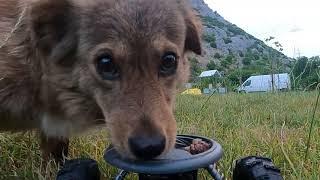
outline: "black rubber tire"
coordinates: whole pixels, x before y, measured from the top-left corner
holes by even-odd
[[[233,172],[233,180],[283,180],[283,178],[279,169],[273,163],[271,159],[263,157],[255,156],[250,156],[238,160],[236,161],[236,165]]]
[[[100,180],[100,173],[97,162],[95,160],[89,159],[73,159],[75,160],[70,160],[66,161],[63,167],[58,173],[56,180]]]

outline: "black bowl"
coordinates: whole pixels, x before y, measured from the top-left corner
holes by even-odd
[[[152,160],[144,161],[140,160],[136,160],[124,159],[118,154],[114,148],[107,149],[105,153],[104,158],[109,164],[125,171],[130,172],[141,174],[157,175],[166,174],[172,174],[188,172],[196,170],[203,168],[207,168],[211,165],[215,163],[222,157],[223,153],[221,145],[214,141],[210,139],[203,137],[187,135],[178,135],[177,138],[175,147],[172,151],[165,155]],[[210,145],[210,148],[206,151],[200,154],[192,155],[183,148],[190,145],[194,139],[200,139],[204,141]]]

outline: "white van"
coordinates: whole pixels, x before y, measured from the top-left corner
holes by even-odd
[[[254,92],[265,92],[272,91],[272,75],[258,75],[256,76],[252,76],[247,79],[238,89],[238,92],[247,92],[245,93]],[[288,73],[284,73],[282,74],[275,74],[273,75],[274,79],[274,88],[277,92],[279,90],[281,91],[285,91],[290,90],[291,87],[289,74]]]

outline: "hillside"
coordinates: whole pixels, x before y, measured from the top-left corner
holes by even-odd
[[[284,55],[280,52],[268,46],[262,41],[249,34],[234,24],[231,23],[226,20],[220,15],[209,8],[207,4],[202,0],[190,0],[193,7],[197,10],[203,21],[204,26],[203,39],[203,46],[204,52],[202,56],[197,56],[192,59],[193,64],[197,64],[203,69],[218,69],[226,73],[229,73],[236,69],[249,69],[253,73],[266,73],[270,69],[271,59],[273,59],[273,66],[277,67],[277,71],[288,71],[290,62],[289,58]],[[209,68],[207,68],[207,63],[210,63]]]

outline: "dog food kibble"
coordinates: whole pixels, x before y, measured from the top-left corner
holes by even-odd
[[[209,144],[205,142],[200,139],[195,139],[191,142],[193,143],[189,146],[185,147],[185,150],[189,152],[193,155],[201,153],[207,151],[210,147],[210,145]]]

